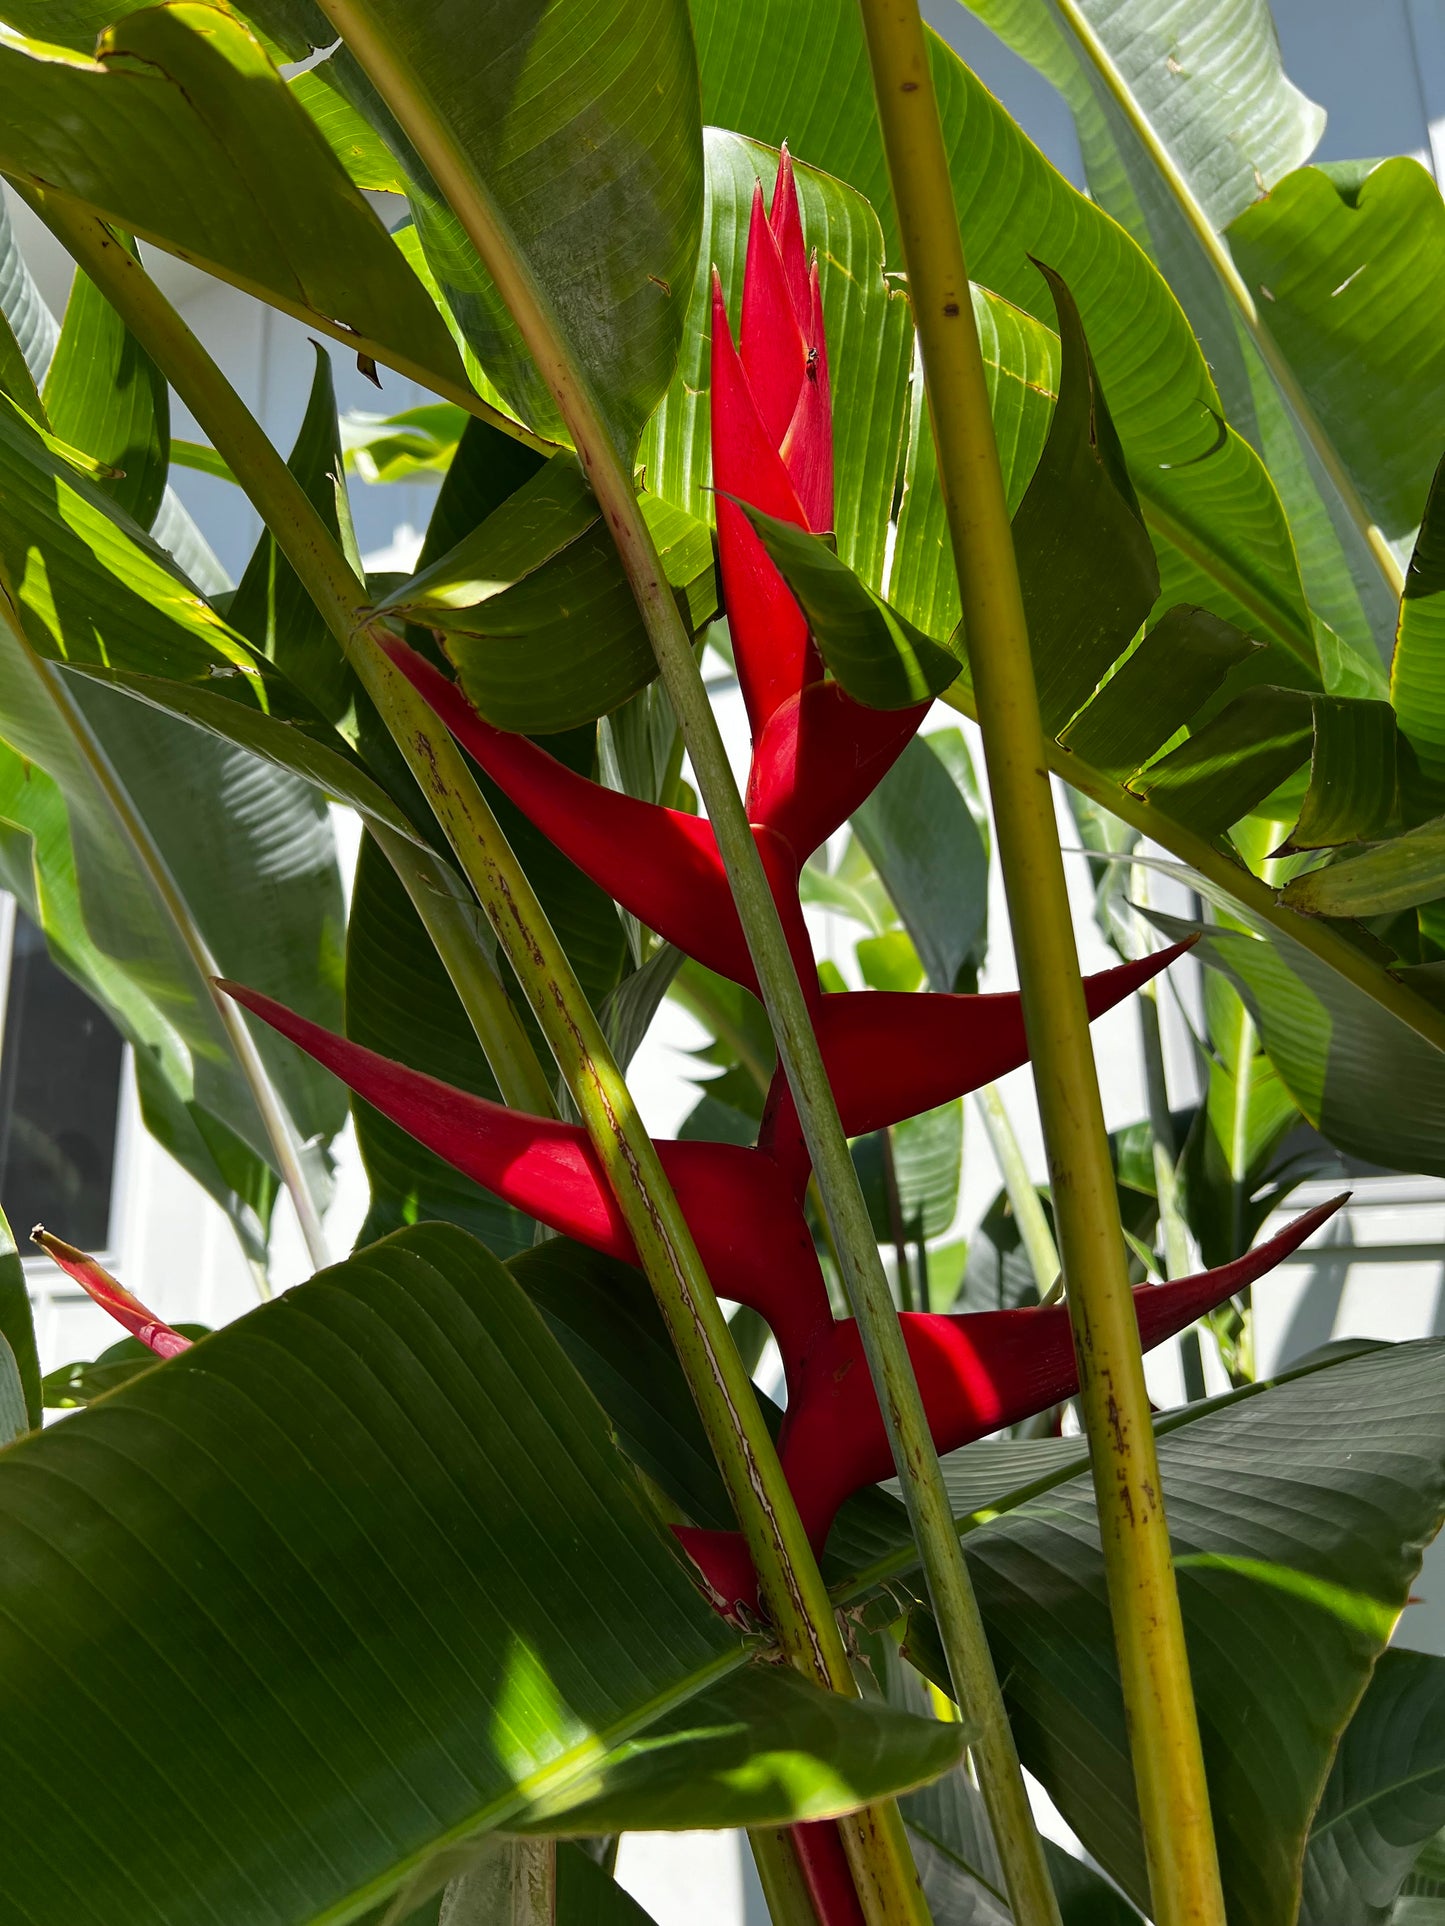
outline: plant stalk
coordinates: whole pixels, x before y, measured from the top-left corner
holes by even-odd
[[[757,1829],[749,1832],[748,1837],[772,1926],[827,1926],[827,1922],[820,1922],[799,1863],[790,1832],[785,1829]]]
[[[1018,960],[1026,1024],[1049,1160],[1060,1250],[1066,1276],[1155,1917],[1159,1926],[1224,1926],[1224,1910],[1200,1741],[1110,1157],[1091,1046],[1014,550],[950,175],[917,0],[860,0],[921,352]]]
[[[117,824],[156,893],[190,961],[211,998],[221,1026],[252,1099],[283,1183],[290,1195],[310,1261],[319,1270],[332,1261],[320,1216],[308,1183],[291,1123],[238,1006],[214,987],[220,971],[162,853],[58,668],[36,656],[17,624],[15,634],[111,810]],[[262,1265],[252,1266],[260,1296],[270,1296],[270,1283]]]
[[[1041,1301],[1052,1291],[1061,1274],[1057,1248],[1043,1206],[1028,1170],[1000,1092],[995,1084],[986,1084],[974,1093],[974,1100],[981,1117],[1032,1272]]]
[[[762,1594],[788,1658],[820,1683],[850,1695],[858,1693],[834,1613],[755,1397],[687,1226],[602,1032],[566,956],[458,747],[369,633],[374,616],[364,587],[280,456],[210,356],[145,272],[90,212],[49,194],[40,197],[45,218],[145,346],[241,484],[353,664],[441,822],[552,1047],[617,1198],[668,1326],[758,1572]],[[887,1800],[840,1821],[869,1926],[923,1926],[928,1917],[896,1804]],[[696,664],[655,555],[654,584],[683,636],[685,658],[696,678]]]
[[[1149,156],[1210,263],[1237,308],[1250,335],[1315,454],[1332,481],[1349,516],[1359,530],[1388,588],[1397,600],[1403,592],[1404,573],[1382,530],[1376,525],[1338,451],[1320,423],[1294,371],[1265,323],[1223,237],[1217,232],[1185,176],[1148,119],[1110,53],[1077,0],[1055,0],[1060,14]]]
[[[1005,1860],[1017,1832],[1021,1862],[1031,1854],[1047,1891],[1043,1863],[932,1437],[802,991],[692,648],[637,502],[631,475],[620,459],[589,384],[574,362],[547,297],[527,265],[478,169],[431,110],[421,87],[367,0],[318,0],[424,161],[489,272],[558,405],[618,549],[674,709],[724,863],[843,1264],[843,1276],[879,1399],[960,1701],[986,1734],[979,1753],[983,1775],[993,1778],[996,1752],[1002,1777],[998,1802]]]
[[[557,1115],[552,1086],[510,999],[505,985],[487,954],[488,945],[473,897],[464,891],[452,870],[386,825],[373,822],[367,826],[401,882],[441,960],[485,1054],[505,1104],[541,1116]]]

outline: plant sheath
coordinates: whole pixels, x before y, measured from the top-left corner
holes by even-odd
[[[1008,898],[1072,1319],[1155,1917],[1160,1926],[1223,1926],[1224,1910],[1199,1735],[1109,1151],[1089,1034],[1012,538],[942,130],[917,0],[860,0],[924,370]]]

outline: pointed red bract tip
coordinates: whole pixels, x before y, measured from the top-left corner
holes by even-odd
[[[809,364],[802,329],[807,310],[798,314],[790,297],[778,245],[766,217],[760,183],[755,188],[747,248],[741,306],[739,355],[763,429],[775,449],[781,447],[800,402]]]
[[[89,1255],[36,1226],[31,1240],[87,1292],[93,1301],[134,1337],[162,1359],[169,1358],[190,1347],[192,1341],[151,1312]]]
[[[732,637],[735,662],[754,737],[758,736],[775,709],[809,682],[823,679],[822,664],[799,606],[736,502],[742,500],[796,527],[807,527],[807,518],[779,452],[766,433],[733,342],[719,283],[715,281],[711,359],[711,435],[723,601]]]
[[[785,141],[781,147],[768,222],[778,246],[793,310],[801,326],[808,312],[808,266],[795,173],[788,145]]]

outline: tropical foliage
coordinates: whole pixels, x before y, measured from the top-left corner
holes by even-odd
[[[858,0],[179,0],[131,13],[100,0],[0,0],[0,174],[77,262],[64,316],[49,313],[8,226],[0,240],[0,880],[130,1045],[146,1126],[228,1214],[264,1294],[278,1198],[291,1199],[316,1275],[219,1332],[169,1325],[53,1224],[36,1239],[127,1334],[42,1374],[19,1254],[0,1239],[0,1700],[7,1757],[0,1884],[25,1925],[641,1922],[612,1872],[626,1831],[745,1827],[779,1926],[1120,1920],[1426,1926],[1444,1906],[1445,1662],[1389,1645],[1445,1506],[1441,1342],[1330,1346],[1261,1382],[1251,1296],[1337,1205],[1267,1223],[1300,1183],[1366,1166],[1445,1177],[1445,281],[1441,195],[1416,161],[1311,167],[1323,117],[1283,74],[1265,0],[970,0],[972,12],[1059,88],[1076,118],[1090,193],[1066,183],[941,39],[906,85],[942,127],[909,150],[885,102],[890,9]],[[958,565],[960,510],[996,525],[1027,632],[1025,745],[1065,783],[1116,965],[1079,986],[1071,949],[1042,993],[1029,964],[1031,871],[1005,782],[989,598]],[[1051,1188],[1033,1186],[996,1081],[1030,1059],[1085,1141],[1098,1093],[1050,1008],[1090,1019],[1134,1000],[1149,1110],[1098,1150],[1117,1277],[1078,1256],[1083,1162],[1050,1123]],[[164,252],[301,321],[322,340],[295,442],[277,451],[148,272]],[[929,157],[973,280],[944,313],[978,347],[998,483],[960,484],[951,387],[916,250]],[[697,1103],[674,1143],[648,1138],[624,1077],[667,998],[701,1025]],[[1121,1579],[1150,1556],[1109,1510],[1110,1427],[1147,1468],[1183,1638],[1130,1618]],[[414,568],[367,578],[349,493],[426,475],[439,484]],[[186,469],[220,479],[263,530],[234,586],[182,504]],[[1160,1025],[1180,969],[1198,970],[1196,1104],[1172,1106]],[[350,1115],[371,1201],[354,1251],[326,1249],[332,1147]],[[347,355],[432,397],[398,413],[338,416],[332,362]],[[995,851],[1010,895],[1025,991],[980,996]],[[1149,1417],[1137,1353],[1180,1332],[1186,1401]],[[966,1245],[956,1235],[965,1143],[1003,1185]],[[1068,1820],[1078,1852],[1039,1843],[1019,1764]],[[739,797],[713,712],[736,695],[752,745]],[[1100,1314],[1119,1317],[1131,1370],[1099,1391]],[[1181,1765],[1151,1751],[1147,1678],[1170,1700]],[[1191,1747],[1210,1806],[1169,1837]],[[348,895],[331,825],[344,807],[365,830]],[[845,965],[814,955],[820,911],[850,934]],[[206,439],[171,437],[172,392]]]

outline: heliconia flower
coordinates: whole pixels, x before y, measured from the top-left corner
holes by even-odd
[[[97,1304],[160,1358],[169,1358],[190,1347],[192,1341],[152,1313],[93,1258],[36,1225],[31,1240],[84,1289]]]
[[[1059,1404],[1078,1393],[1078,1376],[1068,1307],[1061,1305],[965,1314],[901,1314],[900,1321],[935,1443],[942,1454]],[[779,1439],[780,1459],[810,1541],[820,1554],[839,1507],[852,1494],[893,1475],[891,1449],[854,1320],[838,1320],[808,1353],[789,1401]],[[1346,1200],[1342,1195],[1302,1214],[1275,1238],[1222,1267],[1168,1283],[1140,1285],[1133,1293],[1142,1346],[1147,1352],[1259,1279],[1313,1234]],[[757,1606],[756,1581],[741,1534],[677,1528],[677,1534],[723,1604]]]

